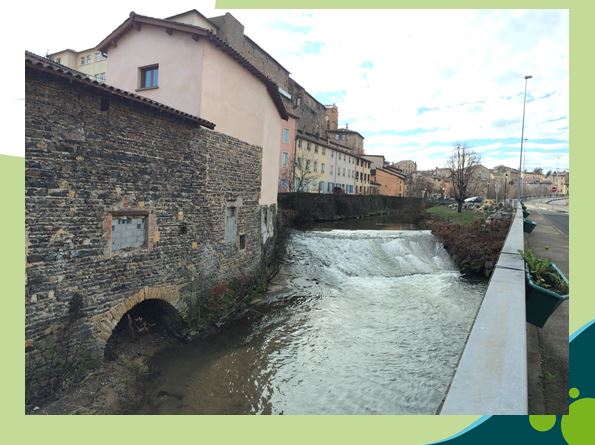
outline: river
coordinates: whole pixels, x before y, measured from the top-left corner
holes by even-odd
[[[444,249],[428,230],[394,230],[413,227],[382,224],[374,227],[381,230],[348,230],[325,228],[293,232],[289,238],[284,264],[265,297],[266,302],[241,319],[231,322],[217,335],[157,354],[150,363],[155,375],[144,386],[145,401],[135,413],[193,414],[435,414],[444,398],[487,285],[484,281],[471,281],[462,277]]]

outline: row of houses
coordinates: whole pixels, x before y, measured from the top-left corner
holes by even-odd
[[[476,165],[468,189],[468,196],[478,195],[498,200],[517,197],[518,192],[519,170],[502,165],[489,169],[482,165]],[[415,197],[454,198],[454,193],[450,170],[446,168],[436,168],[432,170],[416,171],[407,176],[406,196]],[[543,195],[552,193],[569,194],[569,172],[549,172],[545,174],[540,171],[523,171],[519,178],[522,184],[522,193],[527,196]]]
[[[278,192],[300,191],[314,193],[381,194],[405,196],[406,170],[380,163],[364,154],[364,136],[348,127],[339,128],[339,109],[334,105],[324,105],[290,76],[290,71],[244,33],[244,26],[231,14],[208,18],[195,9],[163,19],[144,16],[132,12],[126,20],[108,35],[95,47],[79,52],[69,49],[47,55],[54,62],[84,73],[91,79],[147,98],[214,123],[218,131],[263,148],[260,205],[275,205]]]

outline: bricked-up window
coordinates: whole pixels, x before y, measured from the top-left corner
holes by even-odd
[[[112,246],[112,252],[129,248],[147,247],[147,215],[122,215],[114,214],[112,217],[112,232],[111,236]]]
[[[151,66],[140,68],[140,82],[139,89],[155,88],[159,87],[158,86],[158,65]]]
[[[225,212],[225,226],[224,241],[227,243],[235,243],[237,234],[237,208],[234,206],[227,206]]]

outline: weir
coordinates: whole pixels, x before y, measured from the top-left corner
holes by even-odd
[[[181,351],[162,354],[153,363],[161,376],[144,390],[152,401],[138,411],[146,413],[271,413],[298,414],[434,414],[444,397],[485,289],[485,283],[463,279],[446,251],[429,231],[332,230],[297,232],[290,234],[285,261],[267,297],[269,304],[257,310],[262,313],[227,326],[224,333],[185,347]],[[179,399],[158,398],[163,393],[180,395]]]

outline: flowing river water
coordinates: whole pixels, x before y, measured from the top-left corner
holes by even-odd
[[[156,373],[143,389],[145,401],[136,413],[230,414],[435,414],[444,398],[485,290],[488,283],[464,279],[442,246],[428,230],[323,230],[293,231],[288,241],[286,258],[267,295],[267,304],[250,311],[248,316],[229,323],[221,332],[206,339],[163,352],[154,357],[151,364]]]

